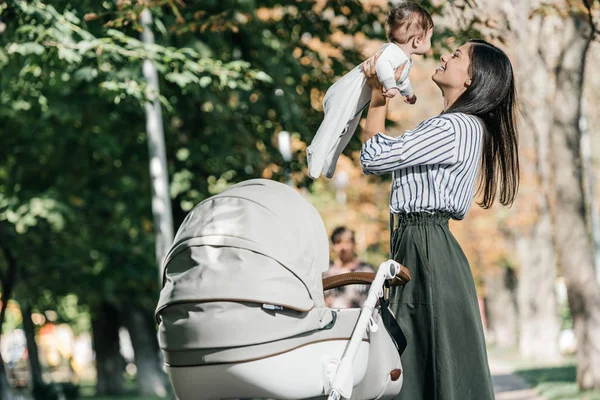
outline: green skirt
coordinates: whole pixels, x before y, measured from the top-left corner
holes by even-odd
[[[396,400],[493,400],[494,396],[477,296],[471,271],[467,259],[448,227],[450,215],[446,213],[414,213],[394,215],[396,222],[391,238],[391,257],[410,269],[412,280],[404,286],[391,291],[390,298],[391,308],[407,338],[408,345],[402,356],[404,380],[403,388]]]

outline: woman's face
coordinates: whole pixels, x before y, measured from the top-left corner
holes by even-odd
[[[441,56],[441,64],[436,70],[432,77],[433,81],[439,86],[442,91],[455,89],[462,90],[466,88],[470,83],[470,68],[471,62],[469,54],[471,44],[467,43],[460,47],[452,54],[448,54]]]

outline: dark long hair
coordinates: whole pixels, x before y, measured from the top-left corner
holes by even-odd
[[[516,91],[512,66],[510,61],[504,52],[495,46],[483,40],[469,40],[470,45],[471,75],[471,84],[467,89],[449,108],[445,113],[460,112],[476,116],[483,120],[485,127],[481,164],[482,170],[476,194],[483,194],[482,199],[478,204],[484,208],[490,208],[494,202],[498,190],[500,203],[504,205],[512,205],[518,190],[519,178],[518,137],[516,118],[517,107],[516,100]]]

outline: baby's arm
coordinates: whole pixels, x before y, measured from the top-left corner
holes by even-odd
[[[404,81],[400,82],[400,83],[398,87],[400,91],[400,94],[405,97],[405,102],[409,103],[410,104],[415,104],[416,100],[416,96],[413,91],[409,77],[407,75],[407,77]]]
[[[409,77],[408,76],[405,80],[401,81],[398,87],[400,91],[400,93],[404,96],[410,96],[414,95],[414,94]]]
[[[381,82],[385,90],[398,87],[397,86],[394,74],[397,68],[408,61],[408,58],[401,49],[398,48],[394,45],[390,45],[384,49],[376,63],[376,70],[379,81]]]
[[[401,92],[397,86],[397,83],[395,77],[395,72],[397,68],[406,63],[408,59],[404,52],[398,48],[392,47],[390,46],[383,51],[376,63],[376,70],[378,78],[383,87],[383,92],[386,97],[392,97]]]
[[[394,75],[395,70],[398,65],[389,57],[385,57],[386,53],[385,50],[377,61],[376,64],[376,72],[379,80],[383,86],[383,89],[386,91],[392,89],[397,88],[397,86]]]

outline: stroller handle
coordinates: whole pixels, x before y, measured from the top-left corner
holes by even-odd
[[[349,273],[346,273],[324,278],[323,281],[323,291],[354,284],[371,284],[376,277],[376,273],[366,272],[353,272]],[[400,286],[405,284],[411,280],[410,271],[404,266],[400,264],[400,271],[391,282],[391,286]]]
[[[364,303],[359,317],[349,343],[345,350],[341,360],[331,382],[331,389],[329,393],[328,400],[350,399],[353,388],[353,363],[361,341],[362,342],[364,333],[368,326],[377,302],[383,295],[383,288],[385,281],[394,279],[402,270],[402,266],[394,260],[388,260],[380,265],[370,288],[367,298]]]

